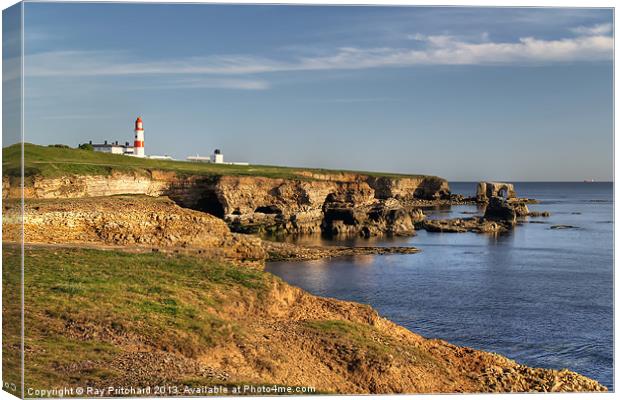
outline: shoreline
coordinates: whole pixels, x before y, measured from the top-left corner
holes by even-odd
[[[308,246],[279,242],[275,242],[263,239],[262,245],[267,253],[267,257],[265,262],[292,261],[306,261],[366,255],[414,254],[418,253],[422,250],[412,246],[312,246]]]

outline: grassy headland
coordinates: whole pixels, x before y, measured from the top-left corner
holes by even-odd
[[[142,174],[152,170],[170,171],[181,175],[230,176],[256,176],[272,178],[303,179],[312,179],[302,173],[328,174],[356,173],[371,176],[382,176],[396,178],[406,178],[425,177],[421,175],[337,170],[258,165],[229,165],[140,158],[76,149],[56,147],[48,147],[32,144],[24,143],[25,177],[38,176],[54,178],[69,175],[108,175],[114,172],[122,172]],[[3,176],[20,176],[20,145],[16,144],[3,148]]]
[[[442,341],[424,339],[380,317],[369,306],[312,296],[263,271],[215,260],[157,253],[140,254],[75,248],[27,246],[25,253],[25,388],[98,387],[140,387],[165,385],[180,388],[219,384],[234,386],[244,383],[266,385],[313,386],[319,392],[354,393],[390,393],[510,391],[603,390],[596,382],[566,370],[556,371],[525,367],[498,355],[457,347]],[[20,246],[3,245],[3,281],[5,294],[19,288]],[[4,331],[3,349],[7,355],[20,345],[20,335]],[[5,326],[19,326],[20,312],[6,312],[4,318]],[[18,378],[16,365],[5,361],[5,381]]]

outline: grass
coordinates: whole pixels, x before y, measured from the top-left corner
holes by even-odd
[[[323,335],[328,335],[334,338],[340,339],[348,343],[353,343],[360,347],[368,349],[372,353],[378,356],[384,356],[392,353],[394,349],[381,341],[382,337],[376,330],[369,326],[358,324],[352,322],[339,320],[316,320],[314,321],[304,321],[305,325],[312,330],[320,333]]]
[[[375,359],[384,361],[391,358],[398,359],[404,359],[408,362],[412,362],[429,365],[435,368],[444,368],[440,362],[428,353],[411,344],[398,343],[387,337],[371,326],[356,323],[348,321],[336,320],[311,320],[303,322],[306,328],[317,333],[323,337],[329,337],[333,342],[347,345],[352,344],[361,349],[365,349],[369,357]]]
[[[20,264],[21,258],[17,247],[9,252],[5,251],[3,245],[2,262],[2,339],[2,371],[3,389],[12,394],[17,396],[21,396],[21,283]]]
[[[153,170],[168,171],[183,175],[224,176],[258,176],[272,178],[301,179],[312,179],[303,175],[302,171],[320,174],[337,174],[345,172],[357,172],[352,171],[258,165],[241,166],[178,161],[145,159],[70,148],[56,147],[48,147],[24,143],[24,174],[26,178],[37,176],[52,178],[68,175],[109,175],[115,172],[145,174]],[[21,149],[19,143],[3,148],[3,176],[20,177]],[[360,174],[371,176],[396,178],[427,177],[423,175],[414,175],[359,171]]]
[[[158,350],[173,352],[194,358],[206,353],[214,345],[243,333],[235,324],[219,317],[218,313],[223,301],[243,301],[244,297],[259,298],[267,288],[269,275],[259,271],[215,261],[179,255],[165,255],[160,253],[136,254],[101,250],[28,248],[25,255],[25,274],[26,386],[51,387],[59,385],[84,383],[85,379],[94,379],[114,376],[114,370],[105,367],[117,354],[119,347],[105,339],[111,335],[121,340],[130,338]],[[5,328],[19,326],[19,302],[12,302],[19,289],[19,247],[3,244],[4,269],[3,274],[5,305],[14,304],[15,312],[4,312],[4,381],[19,377],[19,354],[6,351],[19,344],[19,330]],[[100,360],[87,373],[71,373],[73,364],[87,360]]]
[[[278,278],[262,271],[217,261],[176,254],[123,252],[76,248],[26,247],[25,252],[24,275],[25,299],[25,387],[52,388],[67,386],[98,386],[124,378],[122,367],[118,367],[119,360],[138,351],[159,352],[180,355],[195,360],[226,348],[231,343],[242,343],[255,340],[254,326],[237,317],[242,310],[268,310],[269,294]],[[301,322],[306,331],[314,334],[326,349],[338,349],[338,355],[350,370],[363,369],[365,365],[390,365],[391,361],[425,363],[437,367],[437,360],[412,344],[399,342],[371,326],[344,320],[310,320]],[[3,378],[5,382],[19,382],[20,311],[19,306],[20,271],[20,247],[3,243]],[[177,378],[179,382],[197,386],[218,383],[217,379],[189,373]]]

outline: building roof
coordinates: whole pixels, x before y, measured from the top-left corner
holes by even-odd
[[[125,142],[125,144],[120,143],[117,141],[112,142],[108,143],[106,140],[104,143],[92,143],[92,140],[88,143],[94,147],[118,147],[129,148],[133,148],[133,145],[130,145],[129,142]]]

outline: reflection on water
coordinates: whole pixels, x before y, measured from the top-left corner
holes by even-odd
[[[294,235],[274,237],[265,237],[268,239],[309,246],[378,246],[382,247],[391,246],[406,246],[410,245],[411,237],[400,237],[384,238],[378,237],[364,238],[360,236],[340,236],[336,237],[315,233],[317,234]]]
[[[384,316],[427,337],[437,337],[459,344],[500,353],[528,365],[550,368],[569,368],[596,379],[613,389],[613,263],[612,242],[613,224],[600,221],[613,221],[612,184],[527,183],[516,185],[519,195],[540,199],[542,203],[529,206],[531,210],[552,212],[551,217],[531,219],[542,223],[523,223],[510,233],[502,235],[433,233],[421,231],[413,238],[373,239],[351,238],[339,242],[317,236],[292,238],[299,243],[318,245],[412,245],[422,249],[421,253],[410,255],[369,256],[335,259],[317,262],[288,262],[270,263],[266,269],[287,281],[319,295],[371,304]],[[438,209],[442,218],[462,217],[464,212],[481,212],[476,206],[455,206],[447,213]],[[573,225],[581,229],[551,230],[553,224]],[[458,194],[458,185],[451,185]]]

